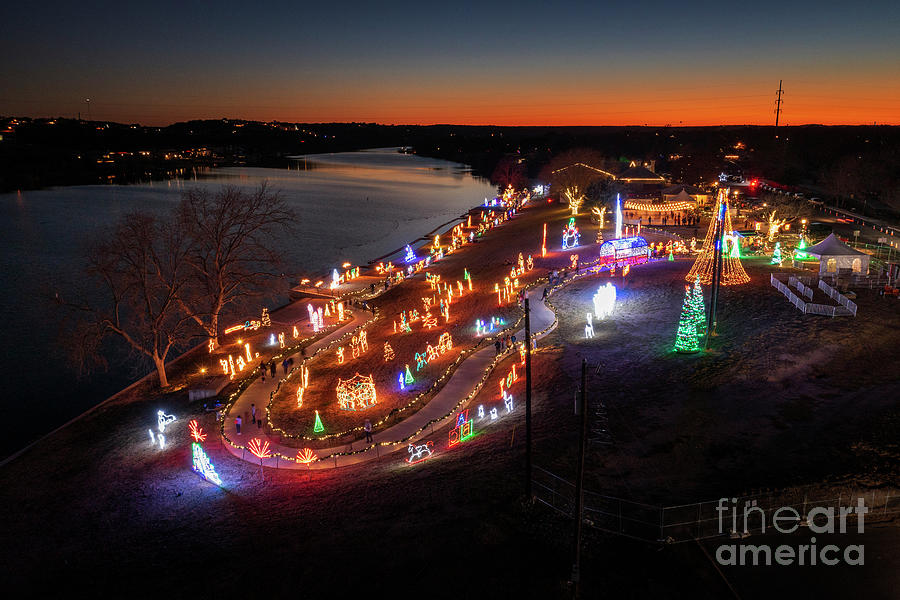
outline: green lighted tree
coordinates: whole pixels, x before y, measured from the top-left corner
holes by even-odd
[[[690,288],[686,286],[686,290],[677,332],[674,350],[680,353],[697,353],[700,349],[698,343],[696,321],[691,307]]]
[[[780,242],[776,242],[773,254],[771,261],[771,264],[775,264],[782,265],[782,254]]]
[[[698,335],[704,334],[706,330],[706,313],[703,293],[698,276],[695,281],[692,291],[690,293],[690,302],[692,314],[695,320]]]
[[[324,432],[325,429],[320,418],[318,410],[315,410],[315,417],[314,432],[319,433]]]

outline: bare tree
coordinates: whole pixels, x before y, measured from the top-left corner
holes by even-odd
[[[498,186],[501,193],[509,186],[518,191],[525,187],[528,182],[526,171],[521,160],[511,156],[508,156],[501,159],[495,168],[491,177],[491,182]]]
[[[192,244],[188,262],[193,272],[191,293],[177,296],[182,308],[205,332],[214,345],[218,344],[219,318],[223,309],[243,297],[259,294],[264,283],[277,276],[276,269],[281,263],[281,256],[276,247],[277,234],[289,229],[295,218],[295,214],[276,193],[271,192],[265,183],[252,192],[245,192],[234,186],[225,186],[213,195],[205,190],[193,189],[184,193],[179,209],[179,220]]]
[[[606,178],[612,179],[614,174],[604,169],[605,161],[599,153],[588,149],[574,149],[562,153],[553,158],[544,168],[542,178],[551,184],[551,192],[557,194],[568,203],[573,215],[577,215],[579,209],[587,198],[586,194],[595,181]]]
[[[122,218],[119,223],[89,246],[87,273],[95,285],[92,295],[97,297],[96,303],[67,304],[89,317],[77,325],[81,352],[74,357],[82,363],[95,356],[102,340],[110,334],[120,338],[136,353],[150,359],[156,369],[161,387],[168,387],[165,362],[170,350],[187,342],[195,331],[191,321],[180,309],[176,298],[187,283],[189,271],[186,259],[190,245],[179,228],[150,214],[133,213]]]

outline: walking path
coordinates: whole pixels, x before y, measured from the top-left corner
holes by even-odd
[[[362,441],[316,450],[316,455],[321,458],[311,463],[301,463],[294,460],[299,449],[281,444],[277,436],[267,434],[265,428],[244,421],[241,435],[237,435],[233,416],[226,414],[223,432],[223,443],[226,449],[238,458],[267,467],[297,469],[323,469],[352,465],[375,459],[384,454],[407,449],[407,444],[418,441],[452,420],[457,409],[477,394],[495,364],[509,353],[497,356],[493,344],[475,351],[461,363],[441,390],[418,411],[402,421],[373,435],[374,443],[368,444]],[[271,394],[278,386],[278,378],[254,381],[238,398],[229,412],[239,416],[250,412],[251,403],[255,404],[257,417],[263,417]],[[542,338],[555,328],[557,322],[555,314],[541,299],[541,290],[535,288],[527,292],[531,309],[531,327],[533,340]],[[305,348],[308,357],[353,332],[370,317],[357,309],[352,321]],[[271,457],[260,460],[244,446],[254,437],[268,443]],[[517,339],[525,340],[523,329],[514,333]]]

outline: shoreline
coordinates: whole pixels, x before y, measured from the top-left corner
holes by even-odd
[[[13,451],[0,461],[1,468],[21,456],[38,444],[69,426],[90,415],[96,411],[137,387],[146,383],[157,375],[154,370],[149,370],[147,373],[112,395],[103,399],[83,412],[75,416],[48,432],[38,437],[23,447]],[[472,206],[464,215],[454,218],[409,242],[409,245],[426,240],[435,232],[466,219],[470,213],[481,205]],[[205,345],[202,342],[184,351],[177,357],[166,363],[167,369],[194,354]],[[302,302],[302,298],[291,299],[290,292],[286,302],[270,310],[270,314],[275,316],[278,311],[283,310],[297,303]],[[372,270],[372,265],[386,258],[403,251],[405,245],[385,255],[370,260],[361,268]]]

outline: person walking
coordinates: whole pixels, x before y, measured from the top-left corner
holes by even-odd
[[[548,288],[544,287],[543,290],[542,296],[542,300],[545,300],[548,296]]]
[[[372,432],[373,427],[370,419],[366,419],[364,423],[364,429],[367,443],[373,443]]]
[[[251,422],[252,424],[256,424],[256,411],[255,404],[251,402]]]
[[[286,376],[287,373],[288,363],[287,359],[286,359],[282,361],[282,365],[283,371]]]
[[[502,347],[500,339],[498,337],[495,342],[495,347],[496,355],[499,355],[501,352],[501,347]]]
[[[237,435],[241,435],[241,425],[242,421],[241,416],[240,417],[239,415],[235,417],[235,423],[236,433]]]
[[[276,365],[273,359],[269,364],[270,374],[271,372],[271,376],[273,379],[276,375]]]

